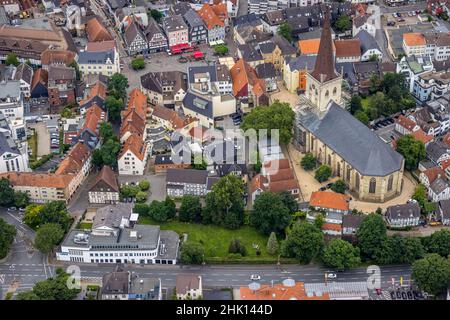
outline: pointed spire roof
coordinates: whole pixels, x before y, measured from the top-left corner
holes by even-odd
[[[314,69],[311,75],[317,80],[321,82],[325,82],[333,79],[339,77],[335,70],[333,51],[333,45],[331,33],[330,20],[330,14],[328,6],[324,15],[323,27],[321,36],[319,49]]]

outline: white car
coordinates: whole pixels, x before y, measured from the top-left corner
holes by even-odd
[[[255,281],[260,280],[261,278],[261,276],[257,274],[253,274],[250,276],[250,280]]]
[[[331,279],[335,279],[337,278],[337,274],[335,273],[330,272],[326,273],[326,278]]]

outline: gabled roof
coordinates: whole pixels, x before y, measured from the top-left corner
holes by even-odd
[[[349,39],[347,40],[338,40],[334,41],[334,43],[336,51],[336,56],[337,58],[344,57],[358,57],[361,55],[360,46],[360,40],[358,39]]]
[[[401,219],[416,218],[420,217],[420,214],[421,210],[419,204],[418,204],[414,202],[410,202],[410,203],[398,205],[391,206],[387,208],[386,215],[389,219]]]
[[[90,42],[95,42],[102,41],[113,40],[112,36],[106,28],[100,21],[98,17],[93,18],[87,22],[86,29],[87,37]]]
[[[75,59],[76,53],[66,50],[62,50],[46,49],[41,55],[41,61],[42,65],[59,64],[63,64],[67,66]]]
[[[298,41],[298,44],[301,55],[317,55],[319,51],[320,41],[320,39],[316,38],[318,39],[314,39],[302,40]]]
[[[124,36],[125,41],[127,45],[127,46],[131,46],[131,45],[135,39],[136,39],[139,35],[143,41],[145,38],[142,32],[135,21],[131,21],[133,22],[125,29]]]
[[[356,36],[360,41],[361,45],[362,53],[364,53],[368,51],[368,50],[375,49],[380,50],[380,48],[378,44],[374,38],[365,30],[361,30]]]
[[[142,161],[144,160],[145,156],[145,144],[142,138],[134,134],[131,134],[123,144],[120,152],[118,156],[118,159],[122,158],[127,152],[131,151],[136,157]]]
[[[49,188],[66,189],[73,177],[68,175],[61,175],[45,173],[23,172],[8,172],[6,173],[0,174],[0,178],[5,178],[9,180],[12,186],[27,186],[34,187]]]
[[[33,76],[33,71],[32,67],[26,64],[27,63],[22,63],[17,67],[16,72],[14,78],[16,80],[23,80],[25,83],[30,84],[31,84]]]
[[[82,169],[84,164],[90,156],[91,152],[89,148],[85,144],[81,142],[77,142],[75,145],[69,152],[64,159],[60,164],[58,168],[55,172],[56,175],[72,174],[77,175]]]
[[[102,188],[108,187],[113,191],[119,192],[119,188],[115,174],[111,168],[112,167],[104,165],[103,167],[98,175],[94,184],[90,190],[97,189],[101,187]]]
[[[224,27],[224,23],[214,11],[212,7],[212,6],[207,3],[205,3],[200,10],[197,11],[197,12],[203,20],[207,28],[210,30],[216,27]]]
[[[403,166],[403,157],[380,139],[374,132],[355,118],[348,112],[334,102],[330,102],[331,104],[327,113],[320,119],[314,114],[310,113],[300,118],[300,122],[309,130],[313,133],[315,137],[321,141],[338,154],[361,174],[365,176],[386,176],[394,172],[401,170]]]
[[[327,191],[316,191],[311,194],[310,203],[309,201],[310,206],[323,208],[340,210],[345,211],[349,211],[349,196],[343,194]]]
[[[427,177],[428,181],[429,184],[433,183],[436,179],[441,177],[445,177],[445,173],[443,169],[441,167],[435,166],[424,171],[423,174]]]
[[[237,96],[242,89],[249,84],[254,87],[259,88],[256,90],[261,90],[265,91],[265,84],[263,79],[259,79],[254,68],[253,68],[247,63],[243,59],[239,59],[231,69],[230,71],[233,82],[233,90],[234,96]]]
[[[404,128],[410,131],[412,131],[417,125],[413,120],[409,118],[404,116],[405,115],[401,115],[394,121],[398,124]]]
[[[31,84],[31,88],[32,90],[39,84],[40,84],[46,88],[47,88],[48,82],[48,71],[41,68],[35,71],[33,75],[33,79]]]

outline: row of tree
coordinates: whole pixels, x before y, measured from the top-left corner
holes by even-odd
[[[14,206],[18,208],[25,208],[29,203],[29,197],[27,193],[19,191],[15,191],[12,187],[9,180],[5,178],[0,178],[0,207],[7,207]]]

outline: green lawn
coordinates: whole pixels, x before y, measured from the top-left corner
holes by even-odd
[[[89,231],[92,227],[93,223],[86,222],[82,222],[81,224],[80,222],[80,229],[89,229]]]
[[[31,155],[30,160],[36,160],[37,156],[37,133],[36,131],[33,135],[28,138],[28,144],[32,152],[32,157]]]
[[[266,246],[268,237],[261,234],[253,228],[246,226],[236,230],[230,230],[218,226],[197,224],[193,223],[185,223],[177,221],[172,221],[165,223],[157,223],[146,217],[140,217],[139,224],[151,224],[160,225],[162,230],[173,230],[179,234],[188,233],[188,240],[202,243],[205,248],[205,254],[207,262],[237,262],[226,259],[228,255],[228,246],[233,238],[239,238],[246,247],[249,254],[238,261],[275,263],[277,260],[277,256],[271,256],[266,251]],[[256,251],[252,246],[253,243],[258,244],[261,251],[261,255],[257,257]],[[291,261],[283,259],[286,262]]]

